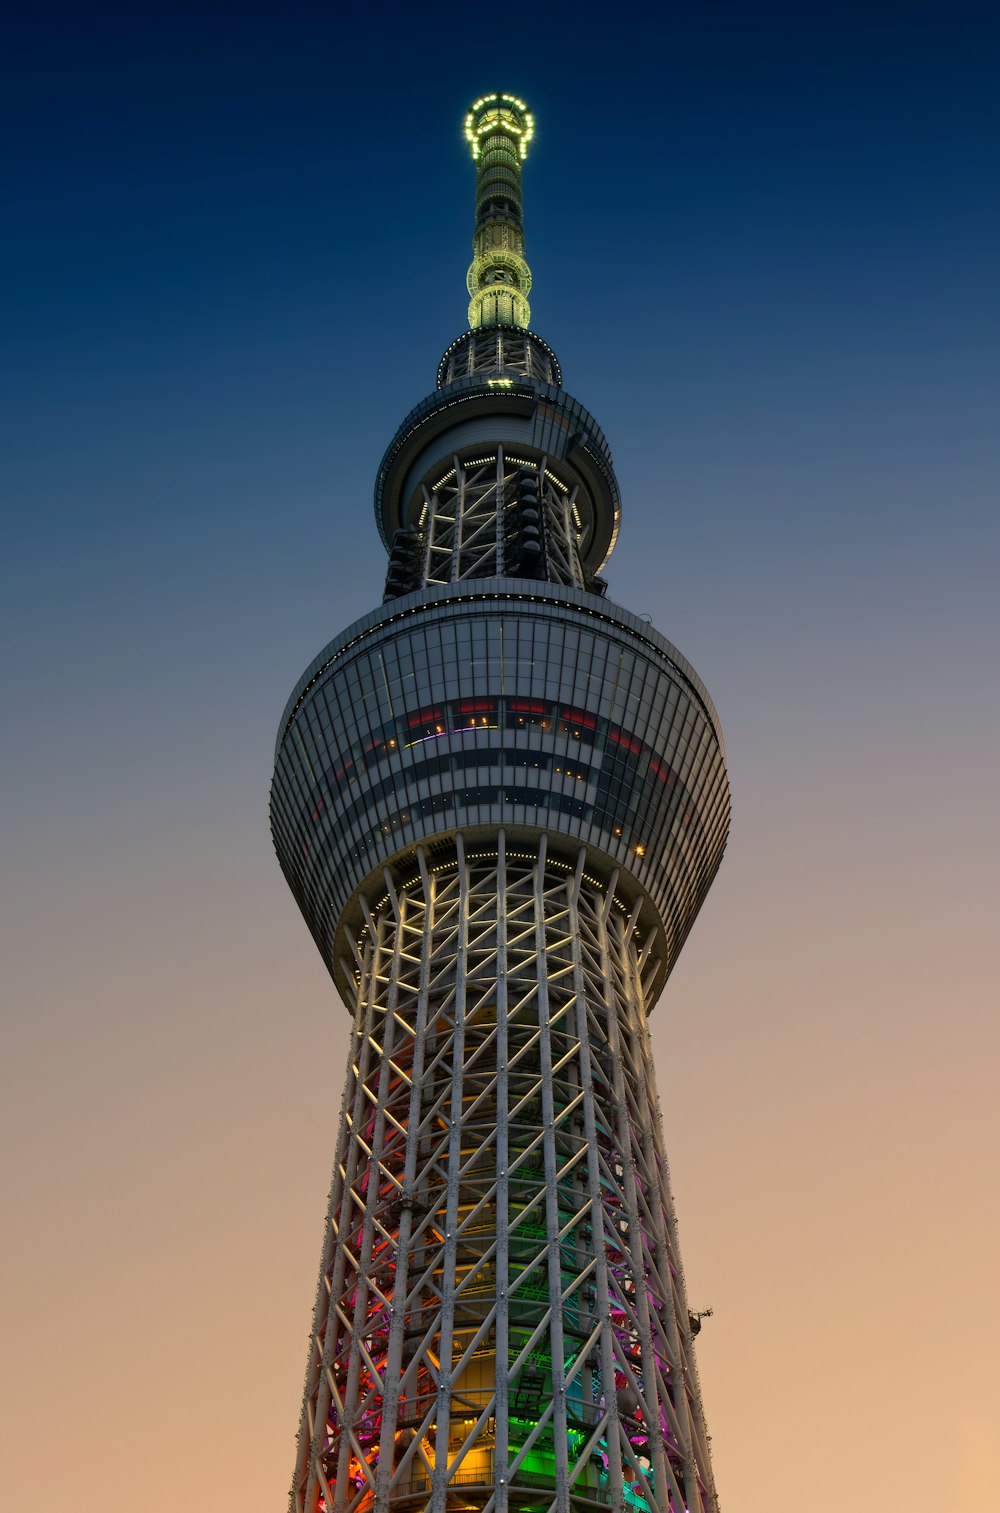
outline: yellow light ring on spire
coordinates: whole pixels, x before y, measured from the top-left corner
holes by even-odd
[[[528,146],[534,134],[534,118],[523,101],[511,94],[496,93],[482,97],[474,103],[468,112],[464,122],[465,135],[471,149],[473,160],[477,160],[480,152],[480,138],[489,133],[499,131],[515,139],[518,145],[520,158],[526,159]]]
[[[525,295],[529,294],[532,283],[532,275],[524,258],[503,249],[490,249],[487,253],[476,256],[468,269],[467,286],[469,294],[473,296],[501,280],[490,280],[490,272],[494,269],[509,270],[513,278],[512,288]]]

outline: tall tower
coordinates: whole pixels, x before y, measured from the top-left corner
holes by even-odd
[[[646,622],[609,602],[601,574],[617,535],[621,503],[608,445],[592,415],[564,390],[557,356],[530,328],[520,175],[534,123],[521,100],[497,93],[476,101],[465,124],[478,174],[468,325],[441,357],[436,390],[407,414],[383,456],[375,488],[376,520],[390,556],[383,603],[330,643],[304,672],[281,718],[272,795],[272,826],[279,862],[354,1023],[309,1354],[291,1513],[340,1513],[716,1513],[715,1495],[692,1344],[699,1320],[688,1312],[645,1024],[718,868],[730,810],[721,733],[709,695],[685,658]],[[319,1045],[310,1072],[316,1098],[331,1100],[331,1071]]]

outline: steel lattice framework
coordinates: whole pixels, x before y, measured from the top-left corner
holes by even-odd
[[[386,894],[372,905],[358,950],[354,1034],[310,1354],[305,1417],[296,1476],[296,1506],[344,1507],[346,1513],[400,1503],[438,1513],[450,1506],[549,1508],[550,1513],[624,1503],[675,1510],[712,1507],[711,1474],[651,1066],[644,1005],[641,912],[587,872],[585,850],[574,867],[547,859],[544,836],[535,854],[508,854],[502,831],[496,855],[469,854],[457,835],[454,861],[432,867],[418,847],[418,876],[403,887],[385,874]]]
[[[500,445],[491,454],[464,462],[455,455],[447,472],[431,488],[422,487],[426,509],[421,512],[417,536],[421,561],[420,586],[424,587],[504,574],[513,548],[520,502],[530,485],[546,554],[547,581],[580,587],[586,582],[579,554],[580,531],[573,514],[578,489],[562,482],[549,466],[547,456],[539,461],[506,453]]]
[[[609,602],[601,572],[617,537],[621,501],[607,443],[592,416],[564,390],[556,354],[527,327],[530,275],[523,257],[521,166],[534,126],[526,107],[512,95],[486,95],[465,123],[478,171],[469,327],[441,357],[437,389],[407,415],[381,461],[375,515],[390,555],[383,604],[325,647],[297,683],[281,721],[271,799],[272,830],[281,867],[354,1023],[309,1354],[289,1513],[718,1513],[692,1341],[701,1319],[688,1311],[649,1045],[647,1013],[662,989],[717,871],[728,834],[729,798],[719,718],[693,667],[646,622]]]

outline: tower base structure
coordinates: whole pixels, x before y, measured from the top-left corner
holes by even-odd
[[[293,1513],[379,1510],[561,1513],[608,1508],[654,1513],[709,1513],[715,1501],[646,1026],[642,906],[618,894],[618,872],[594,871],[585,848],[552,856],[546,837],[529,847],[501,830],[492,847],[456,834],[447,843],[415,849],[411,876],[386,868],[382,896],[366,901],[356,959],[354,1029],[307,1372],[306,1396],[292,1496]]]

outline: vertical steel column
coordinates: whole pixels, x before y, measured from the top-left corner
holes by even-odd
[[[639,1209],[635,1170],[635,1144],[643,1124],[643,1109],[631,1108],[624,1073],[624,1058],[628,1051],[623,1042],[620,1020],[622,1008],[631,1019],[640,1006],[628,997],[623,1005],[612,991],[608,1008],[609,1059],[618,1118],[617,1139],[623,1167],[623,1181],[631,1235],[636,1305],[644,1368],[642,1385],[642,1408],[653,1456],[655,1490],[661,1495],[667,1484],[679,1511],[686,1504],[665,1452],[659,1412],[652,1414],[650,1404],[671,1411],[662,1378],[659,1373],[650,1312],[646,1268],[648,1249],[645,1239],[643,1217]],[[612,988],[614,982],[608,946],[607,920],[602,917],[599,930],[601,970],[605,980]],[[654,1250],[663,1251],[668,1247],[666,1233],[661,1223],[656,1226],[652,1239]],[[633,957],[632,933],[634,915],[624,930],[623,953]],[[672,1355],[676,1370],[677,1355]]]
[[[496,1194],[495,1203],[496,1273],[494,1483],[496,1513],[507,1513],[508,1504],[509,1418],[509,1242],[508,1113],[509,1107],[507,941],[507,887],[506,832],[502,828],[498,835],[497,879],[496,1039]]]
[[[354,1136],[361,1119],[365,1096],[365,1081],[370,1063],[370,1033],[374,1020],[377,976],[381,945],[379,935],[373,932],[365,946],[364,967],[359,984],[347,1093],[353,1076],[354,1096],[348,1113],[348,1096],[344,1101],[345,1148],[339,1152],[333,1175],[328,1212],[324,1268],[316,1310],[315,1346],[320,1352],[321,1369],[314,1396],[307,1390],[303,1406],[302,1441],[300,1448],[301,1475],[297,1477],[302,1491],[295,1496],[302,1513],[312,1513],[318,1502],[322,1483],[324,1497],[330,1497],[322,1462],[328,1447],[327,1419],[332,1401],[339,1423],[343,1407],[333,1379],[332,1363],[338,1338],[337,1316],[344,1285],[348,1257],[343,1231],[352,1206],[351,1197],[361,1152]],[[328,1254],[333,1250],[333,1269],[330,1275]]]
[[[409,1279],[410,1259],[409,1251],[413,1222],[414,1190],[418,1144],[414,1138],[408,1138],[406,1143],[397,1253],[397,1270],[393,1291],[393,1307],[386,1366],[382,1433],[380,1440],[375,1508],[384,1513],[388,1506],[391,1485],[395,1482],[395,1442],[398,1422],[399,1382],[406,1315],[405,1301]],[[428,1002],[433,936],[433,893],[423,848],[416,849],[423,901],[423,922],[407,1130],[416,1131],[420,1124],[423,1071],[427,1036]]]
[[[619,937],[617,953],[628,1002],[630,1035],[625,1038],[624,1050],[632,1062],[633,1072],[645,1093],[646,1116],[642,1122],[642,1136],[648,1168],[657,1174],[657,1195],[666,1237],[666,1281],[667,1327],[673,1375],[673,1404],[682,1438],[686,1505],[694,1513],[717,1513],[705,1430],[696,1393],[691,1391],[690,1364],[693,1358],[688,1310],[669,1175],[650,1060],[652,1055],[637,962],[626,938]],[[707,1492],[707,1499],[702,1497],[703,1484]]]
[[[563,1327],[559,1196],[555,1138],[556,1122],[547,955],[546,880],[545,873],[547,842],[545,835],[540,838],[535,875],[535,930],[537,969],[537,993],[542,1084],[543,1152],[546,1194],[546,1227],[548,1247],[548,1276],[550,1309],[551,1388],[553,1396],[553,1426],[556,1476],[556,1505],[560,1513],[568,1509],[568,1477],[564,1365],[565,1353]]]
[[[505,496],[503,447],[498,444],[497,451],[496,482],[495,487],[496,526],[495,541],[495,574],[502,577],[506,569],[504,545],[504,496]]]
[[[374,1229],[374,1208],[378,1202],[380,1181],[377,1156],[381,1148],[388,1077],[391,1064],[392,1036],[399,975],[400,921],[395,909],[391,918],[385,912],[379,917],[378,926],[383,959],[387,954],[389,962],[382,1019],[381,1036],[377,1036],[377,1008],[367,1038],[369,1052],[378,1059],[377,1089],[372,1144],[369,1148],[362,1136],[360,1127],[355,1127],[354,1136],[357,1147],[367,1158],[367,1181],[360,1254],[356,1263],[354,1305],[350,1325],[350,1351],[340,1440],[334,1508],[339,1513],[348,1506],[352,1485],[348,1472],[352,1453],[356,1456],[361,1477],[370,1478],[368,1461],[357,1435],[360,1402],[358,1387],[362,1366],[362,1343],[367,1315]],[[385,933],[391,934],[392,951],[385,951]],[[377,988],[381,983],[381,971],[376,970],[374,978]],[[373,1008],[377,997],[382,994],[372,994]]]
[[[450,574],[450,582],[458,582],[461,577],[461,558],[464,535],[464,520],[466,485],[466,477],[464,469],[457,455],[454,455],[452,459],[456,474],[455,489],[452,559]]]
[[[603,1434],[612,1507],[619,1513],[623,1506],[623,1482],[620,1441],[618,1427],[611,1325],[611,1310],[608,1268],[608,1242],[601,1176],[598,1125],[598,1109],[591,1053],[599,1055],[603,1048],[600,1035],[591,1036],[595,1011],[600,1012],[600,1002],[591,1003],[591,995],[585,983],[577,996],[577,1032],[580,1045],[580,1078],[584,1096],[583,1107],[592,1238],[595,1266],[595,1289],[599,1323],[600,1379],[601,1395],[594,1432],[587,1442],[575,1468],[574,1481],[586,1471],[586,1459],[600,1445]],[[607,907],[612,904],[616,873],[608,886]]]
[[[455,1276],[460,1178],[462,1159],[465,1021],[469,916],[469,875],[461,834],[455,837],[459,876],[459,916],[455,955],[454,1021],[447,1177],[447,1192],[441,1303],[440,1343],[432,1513],[444,1513],[451,1423],[451,1389],[455,1299]]]

